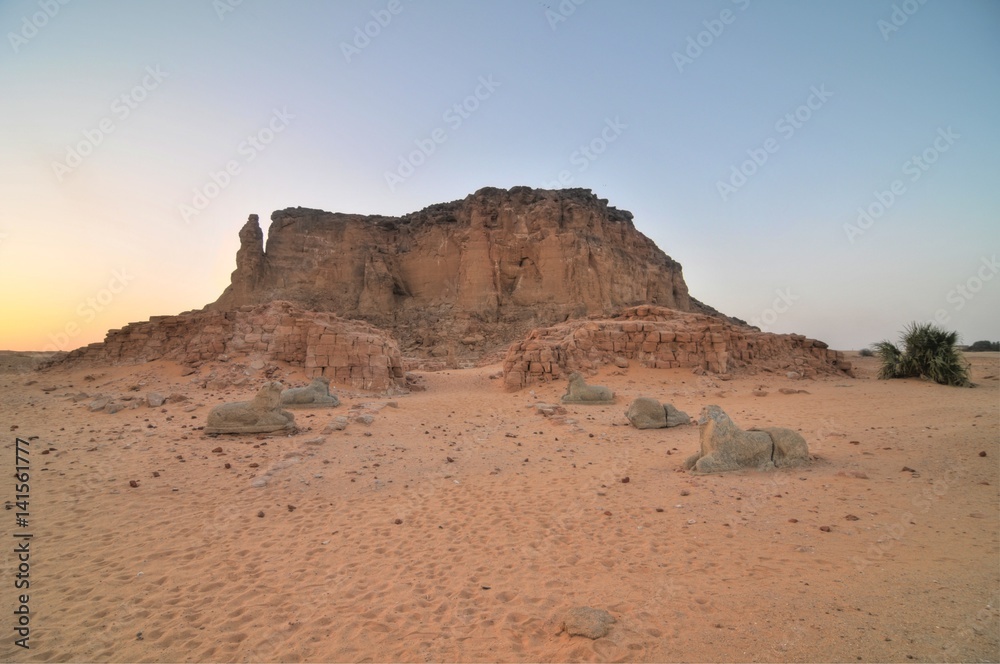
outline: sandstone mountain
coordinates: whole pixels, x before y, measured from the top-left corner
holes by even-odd
[[[806,377],[821,373],[849,373],[852,366],[823,343],[797,335],[772,335],[725,316],[689,296],[680,266],[633,227],[632,216],[583,189],[551,191],[519,187],[508,190],[485,188],[460,201],[435,205],[402,217],[361,216],[290,207],[273,214],[266,249],[256,214],[243,226],[233,281],[218,300],[203,310],[156,317],[109,332],[105,340],[52,360],[65,363],[128,364],[164,359],[178,361],[195,368],[220,363],[242,379],[283,362],[303,368],[308,377],[324,376],[339,385],[383,391],[407,388],[407,370],[436,369],[502,361],[505,388],[515,389],[613,363],[623,366],[630,361],[656,368],[690,367],[699,372],[784,371]]]
[[[292,207],[272,213],[266,249],[256,214],[251,216],[240,232],[241,243],[231,284],[209,309],[224,311],[281,299],[310,310],[334,312],[341,317],[364,320],[391,332],[408,358],[440,358],[452,364],[500,351],[532,329],[587,316],[608,316],[630,305],[649,304],[718,316],[722,315],[689,296],[680,266],[634,227],[630,213],[616,208],[586,189],[546,190],[517,187],[507,190],[486,187],[460,201],[434,205],[402,217],[366,216]]]

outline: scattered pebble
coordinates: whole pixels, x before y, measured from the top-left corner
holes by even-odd
[[[403,522],[403,520],[399,518],[398,518],[394,520],[394,524],[397,525],[401,525]]]
[[[820,526],[819,529],[824,532],[831,532],[832,530],[833,529],[829,526]]]
[[[263,512],[262,510],[257,513],[257,517],[262,518],[265,516],[264,510]]]
[[[625,477],[621,479],[621,483],[625,484],[630,482],[630,478],[629,477]]]
[[[849,514],[845,516],[845,519],[849,521],[857,521],[860,519],[857,515]]]
[[[140,485],[139,484],[136,480],[130,480],[128,485],[132,488],[136,488]]]
[[[980,457],[985,457],[987,456],[987,452],[985,451],[980,451],[979,454]]]

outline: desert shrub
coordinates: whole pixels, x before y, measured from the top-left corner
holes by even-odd
[[[874,345],[874,351],[881,361],[878,377],[882,379],[910,377],[925,377],[943,385],[969,386],[968,365],[962,357],[956,346],[958,337],[957,333],[944,330],[929,323],[918,324],[914,322],[904,328],[901,338],[902,350],[890,341],[882,341]]]
[[[975,352],[986,351],[1000,351],[1000,342],[992,342],[984,340],[974,342],[967,350]]]
[[[859,350],[859,355],[863,357],[872,357],[876,354],[871,348],[867,347]]]

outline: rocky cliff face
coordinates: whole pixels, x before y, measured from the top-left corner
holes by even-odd
[[[265,250],[255,214],[240,231],[241,244],[231,284],[210,309],[223,310],[280,299],[290,301],[308,309],[334,312],[343,317],[362,319],[392,331],[407,356],[460,360],[477,357],[513,342],[531,329],[581,317],[611,314],[628,305],[652,304],[684,311],[715,312],[690,297],[679,265],[634,228],[631,213],[610,206],[586,189],[553,191],[518,187],[508,190],[485,188],[459,201],[435,205],[401,217],[363,216],[297,208],[274,211]]]

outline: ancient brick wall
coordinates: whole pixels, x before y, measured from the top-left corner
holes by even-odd
[[[97,364],[136,364],[159,359],[167,359],[189,364],[222,360],[262,365],[272,361],[283,361],[303,368],[309,377],[324,375],[337,384],[370,390],[384,390],[404,384],[403,364],[398,345],[388,335],[367,323],[339,318],[335,314],[311,312],[299,309],[289,303],[278,301],[263,305],[246,306],[230,311],[195,311],[173,316],[159,316],[108,332],[104,342],[96,343],[69,353],[61,363],[91,362]]]
[[[735,371],[782,370],[795,371],[807,377],[822,373],[850,372],[851,366],[838,351],[828,350],[826,343],[800,335],[764,333],[750,327],[733,324],[715,317],[652,306],[639,306],[626,309],[619,316],[608,319],[571,321],[560,325],[535,330],[525,339],[511,346],[503,363],[504,382],[507,389],[515,390],[537,382],[560,378],[566,372],[596,368],[622,358],[653,368],[699,368],[716,373]]]

